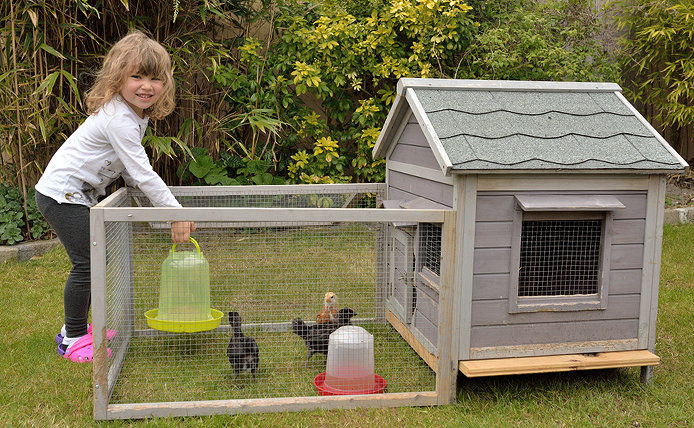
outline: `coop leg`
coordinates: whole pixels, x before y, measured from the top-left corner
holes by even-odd
[[[640,379],[641,383],[648,384],[650,384],[652,380],[654,371],[654,366],[642,366],[641,369],[641,374]]]

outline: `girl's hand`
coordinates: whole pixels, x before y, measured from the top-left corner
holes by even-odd
[[[195,230],[195,222],[181,221],[183,222],[175,222],[171,223],[171,229],[172,241],[175,243],[184,243],[190,241],[190,236]]]

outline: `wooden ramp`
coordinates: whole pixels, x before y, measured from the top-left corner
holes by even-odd
[[[646,350],[607,352],[592,354],[577,354],[546,356],[493,359],[459,361],[459,369],[466,377],[473,377],[524,374],[584,370],[613,368],[637,366],[659,365],[660,357]]]

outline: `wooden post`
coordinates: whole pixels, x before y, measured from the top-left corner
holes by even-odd
[[[445,211],[442,232],[441,281],[439,299],[439,330],[438,337],[439,351],[437,368],[436,389],[438,396],[438,404],[449,404],[455,402],[457,381],[458,363],[457,341],[454,337],[454,311],[459,309],[454,307],[456,259],[456,250],[455,246],[456,234],[456,211]]]
[[[459,360],[469,360],[470,354],[472,292],[474,261],[474,255],[476,219],[476,207],[478,187],[478,177],[474,175],[468,175],[458,178],[456,189],[458,197],[456,206],[457,216],[456,269],[457,267],[455,303],[456,330],[458,349],[457,353]]]
[[[90,258],[91,268],[91,294],[93,333],[93,414],[95,420],[106,420],[108,401],[108,383],[107,379],[108,363],[106,332],[106,245],[104,215],[104,207],[93,207],[90,211],[90,238],[91,254]]]
[[[650,352],[655,353],[656,327],[660,268],[664,217],[665,177],[661,175],[651,175],[649,181],[647,204],[646,233],[644,249],[644,266],[642,278],[641,303],[639,322],[639,332],[638,341],[639,349],[647,348]],[[650,383],[653,376],[653,366],[643,366],[641,370],[641,383]]]

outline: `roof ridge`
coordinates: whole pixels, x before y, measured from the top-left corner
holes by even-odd
[[[609,82],[568,82],[546,81],[500,80],[449,79],[411,78],[402,78],[398,80],[397,89],[397,94],[403,94],[407,88],[416,89],[470,90],[511,91],[538,91],[561,92],[565,91],[576,92],[621,92],[622,88],[618,84]]]

